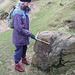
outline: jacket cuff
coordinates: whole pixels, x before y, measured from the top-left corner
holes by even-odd
[[[32,36],[32,32],[29,36],[30,38]]]

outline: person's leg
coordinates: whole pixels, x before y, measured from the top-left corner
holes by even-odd
[[[23,48],[22,58],[26,57],[27,45],[24,45]]]
[[[23,46],[15,46],[15,48],[14,59],[15,63],[18,63],[21,59],[21,58],[23,51]]]
[[[28,62],[26,57],[27,45],[24,45],[23,48],[22,59],[22,63],[26,64],[27,65],[31,64]]]
[[[19,70],[17,71],[22,72],[24,71],[23,67],[22,69],[20,64],[19,63],[19,62],[21,59],[21,58],[23,51],[23,46],[15,46],[15,51],[14,56],[15,66],[15,70]]]

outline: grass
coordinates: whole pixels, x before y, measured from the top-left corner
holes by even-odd
[[[43,31],[47,30],[54,31],[60,31],[68,33],[75,33],[75,29],[70,29],[67,27],[65,28],[63,27],[69,23],[63,22],[66,20],[70,20],[68,19],[73,20],[71,19],[75,18],[75,6],[74,2],[75,0],[41,0],[39,1],[38,1],[34,4],[36,4],[39,9],[40,7],[40,11],[32,14],[32,15],[36,16],[36,18],[31,20],[30,23],[30,32],[34,34],[35,35],[40,32]],[[0,61],[0,75],[3,75],[1,74],[6,75],[6,74],[8,75],[12,74],[13,75],[26,75],[25,71],[24,73],[19,73],[14,70],[14,50],[15,48],[13,44],[12,43],[12,30],[8,30],[4,32],[1,32],[0,35],[0,58],[1,56]],[[27,75],[29,74],[30,75],[48,75],[48,74],[43,72],[36,68],[34,68],[30,66],[28,73],[29,72]],[[11,6],[15,3],[10,3],[13,1],[8,0],[7,2],[6,0],[1,4],[0,5],[0,10],[5,10],[5,8],[7,12],[8,11],[9,3]],[[35,41],[30,38],[30,45],[28,47],[28,57],[32,52],[33,54],[33,48]],[[49,5],[45,5],[49,2],[53,3]],[[61,3],[65,6],[60,6],[59,4]],[[17,0],[14,2],[16,3]],[[74,69],[75,67],[75,66],[73,67]]]
[[[4,0],[0,5],[0,11],[4,11],[8,12],[10,10],[8,9],[12,9],[11,8],[14,4],[15,6],[18,0]]]
[[[10,66],[11,64],[12,63],[8,60],[11,60],[13,57],[14,49],[14,45],[13,45],[11,40],[12,32],[13,31],[5,31],[7,32],[2,32],[0,35],[1,36],[0,39],[1,39],[0,42],[0,58],[1,56],[0,61],[0,73],[9,73],[7,72],[12,70],[9,68],[8,67],[8,62]]]
[[[38,30],[37,29],[37,26],[38,28],[40,24],[40,27],[38,31],[42,30],[40,31],[47,30],[57,30],[62,27],[68,24],[69,23],[65,23],[64,21],[69,19],[73,19],[75,16],[75,12],[74,14],[75,11],[71,9],[71,8],[74,3],[73,4],[74,0],[70,1],[71,0],[66,0],[69,2],[67,2],[64,0],[62,2],[64,5],[65,6],[61,6],[59,5],[60,1],[56,0],[57,1],[52,1],[53,0],[48,1],[50,0],[45,1],[45,0],[42,0],[39,2],[35,4],[38,5],[40,7],[40,11],[36,13],[35,12],[36,19],[31,20],[31,21],[30,25],[33,25],[34,29]],[[49,2],[51,1],[52,2],[52,4],[47,6],[45,5]],[[34,32],[36,31],[32,29]],[[32,26],[29,27],[31,28]],[[41,2],[43,1],[43,3]],[[42,6],[41,4],[42,3]]]
[[[75,3],[72,7],[72,9],[75,9]]]

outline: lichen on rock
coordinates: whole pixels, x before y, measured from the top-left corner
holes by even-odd
[[[54,72],[58,72],[58,69],[61,74],[62,72],[67,70],[67,68],[68,70],[70,66],[75,64],[75,34],[68,34],[60,32],[54,31],[42,31],[44,32],[40,32],[37,37],[37,38],[45,41],[50,43],[50,45],[48,45],[42,42],[38,41],[35,42],[34,49],[34,53],[35,51],[33,58],[32,59],[32,63],[33,65],[38,67],[42,69],[43,70],[48,71],[46,70],[51,71],[51,68],[53,72],[53,70],[57,70]]]

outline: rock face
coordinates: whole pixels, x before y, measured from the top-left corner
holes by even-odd
[[[69,20],[66,20],[66,22],[71,22],[67,25],[65,26],[67,26],[71,29],[75,29],[75,19],[71,20],[73,21]]]
[[[69,23],[69,28],[75,29],[75,20],[74,18],[70,24]]]
[[[69,34],[53,31],[42,31],[44,32],[40,32],[37,37],[37,38],[45,41],[50,43],[50,45],[48,45],[39,41],[36,41],[34,47],[34,52],[35,52],[33,57],[32,60],[32,65],[36,66],[42,69],[43,70],[47,71],[51,71],[53,73],[58,73],[56,72],[62,73],[68,69],[70,68],[70,66],[75,64],[75,34]]]

